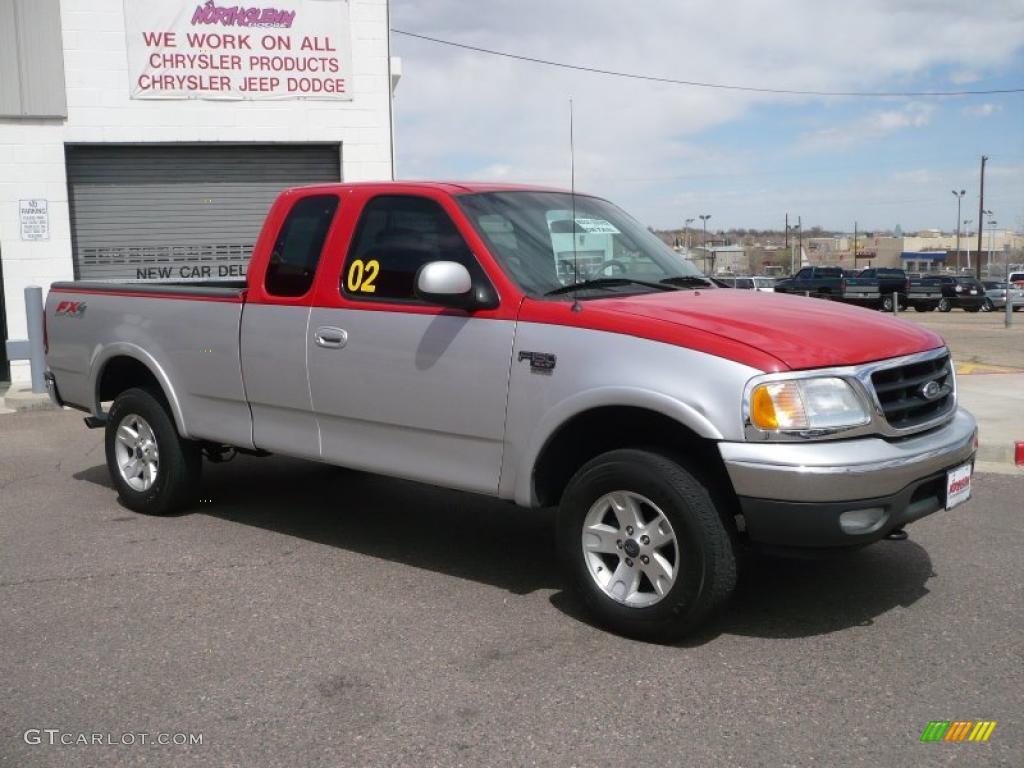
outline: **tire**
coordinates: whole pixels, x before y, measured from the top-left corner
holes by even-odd
[[[892,312],[893,308],[893,300],[891,296],[887,296],[882,299],[881,310],[884,312]]]
[[[123,504],[134,511],[152,515],[165,515],[181,510],[196,499],[201,472],[202,455],[198,444],[180,437],[162,395],[146,389],[132,388],[121,393],[114,401],[109,412],[105,432],[105,446],[108,469]],[[133,462],[125,472],[121,470],[129,461]]]
[[[983,312],[990,312],[994,310],[994,305],[990,299],[986,298],[980,309]]]
[[[950,312],[952,308],[951,301],[950,303],[949,299],[944,297],[945,298],[940,299],[937,307],[938,311],[946,313]]]
[[[631,637],[655,641],[675,640],[693,629],[729,598],[736,584],[736,560],[732,542],[706,486],[686,468],[663,455],[645,450],[623,449],[602,454],[585,464],[570,480],[559,508],[557,522],[558,553],[568,582],[598,623],[614,632]],[[584,550],[584,530],[599,531],[588,536],[590,549]],[[626,526],[630,520],[638,523],[631,532]],[[613,511],[616,499],[621,512]],[[620,572],[626,579],[613,580]],[[671,542],[657,546],[658,539]],[[601,528],[592,528],[596,519]]]

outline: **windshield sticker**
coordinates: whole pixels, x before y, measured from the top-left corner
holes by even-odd
[[[599,234],[621,234],[619,230],[609,222],[603,219],[591,218],[582,218],[576,217],[576,226],[582,231],[586,233]]]

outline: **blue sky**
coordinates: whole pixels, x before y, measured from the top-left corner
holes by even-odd
[[[957,214],[952,189],[967,189],[962,218],[977,218],[978,163],[982,152],[990,156],[985,202],[1001,225],[1024,230],[1024,93],[950,98],[825,98],[740,93],[611,78],[487,56],[395,35],[391,44],[405,71],[395,101],[399,176],[407,178],[471,178],[568,185],[568,98],[575,100],[577,188],[609,197],[654,227],[671,227],[699,213],[712,213],[711,226],[781,227],[785,213],[830,229],[888,229],[953,228]],[[447,39],[576,64],[692,80],[811,90],[983,90],[1024,87],[1024,2],[992,0],[981,14],[966,4],[944,0],[797,0],[768,4],[754,0],[612,3],[519,0],[466,4],[457,0],[393,0],[391,26]]]

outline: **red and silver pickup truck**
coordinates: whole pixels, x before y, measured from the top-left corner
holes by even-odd
[[[154,515],[186,507],[197,499],[203,455],[215,460],[228,450],[299,457],[497,497],[528,507],[555,507],[558,550],[570,582],[599,621],[624,634],[656,638],[676,637],[694,627],[732,593],[741,548],[849,548],[903,535],[905,524],[968,499],[976,444],[976,421],[958,405],[953,364],[941,338],[914,325],[859,308],[783,295],[718,289],[631,217],[601,198],[537,188],[445,183],[366,183],[287,189],[274,203],[255,247],[245,284],[145,284],[55,283],[46,302],[48,381],[55,402],[89,411],[87,425],[103,427],[110,475],[125,506]]]

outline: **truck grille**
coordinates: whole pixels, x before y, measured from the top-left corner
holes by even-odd
[[[876,371],[870,377],[886,420],[893,428],[902,429],[912,428],[936,419],[952,409],[954,402],[954,386],[949,355],[945,354],[940,357]],[[939,393],[931,398],[925,397],[924,390],[928,382],[935,382],[939,388]]]

